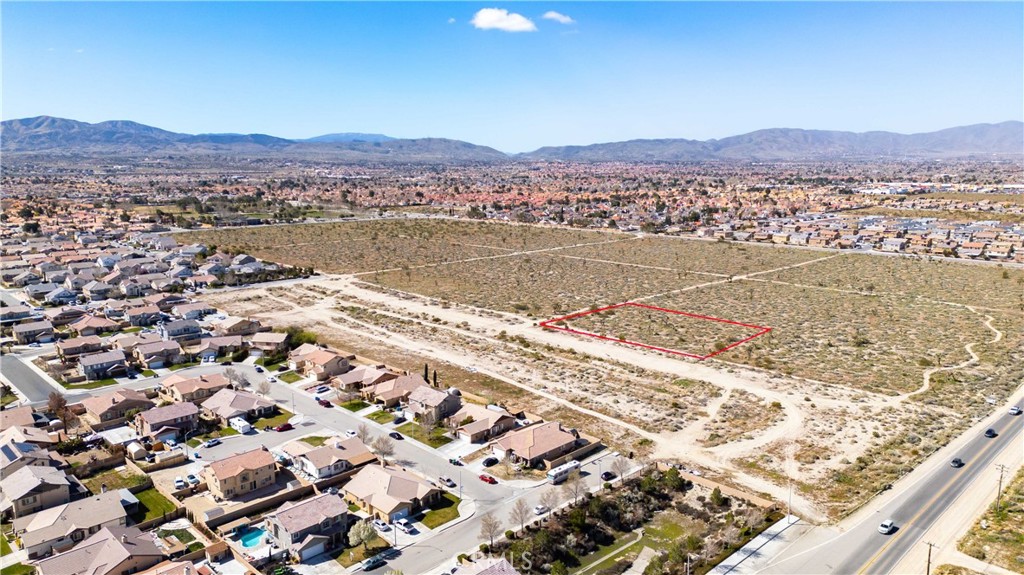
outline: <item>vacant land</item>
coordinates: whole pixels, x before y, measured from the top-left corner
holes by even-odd
[[[876,215],[909,218],[932,218],[963,222],[984,221],[997,221],[1011,223],[1019,223],[1024,222],[1024,214],[990,210],[960,210],[938,209],[906,209],[894,207],[886,207],[878,206],[848,211],[847,214],[859,216]]]
[[[974,557],[1016,572],[1024,571],[1024,469],[1021,469],[1004,490],[1000,509],[998,513],[994,502],[958,544],[958,548],[965,553]]]

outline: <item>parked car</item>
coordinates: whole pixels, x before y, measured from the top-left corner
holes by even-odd
[[[188,474],[186,478],[187,482],[192,486],[196,486],[199,485],[200,481],[194,474]]]
[[[880,524],[878,528],[879,533],[886,535],[891,534],[896,528],[894,521],[891,519],[887,519]]]
[[[326,393],[330,391],[330,387],[322,385],[315,389],[315,393],[319,394],[322,393]]]
[[[1021,415],[1024,411],[1022,411],[1021,407],[1014,405],[1016,406],[1012,406],[1009,410],[1009,414],[1013,416]]]
[[[174,478],[174,489],[179,490],[186,489],[187,485],[185,481],[182,477],[178,476]]]
[[[221,444],[222,442],[220,439],[216,438],[211,438],[204,443],[203,446],[204,447],[208,448],[216,446]]]
[[[379,556],[374,556],[364,561],[362,568],[363,571],[370,571],[382,566],[386,563],[384,559],[378,555]]]
[[[399,530],[407,534],[411,534],[414,530],[413,526],[407,519],[403,518],[395,521],[394,526]]]
[[[490,467],[495,465],[500,461],[495,457],[488,457],[484,459],[482,463],[484,467]]]
[[[353,429],[349,429],[345,431],[345,435],[350,438],[355,437],[359,434]]]
[[[449,488],[454,488],[457,484],[450,478],[446,476],[439,476],[439,482],[443,484]]]
[[[258,373],[263,373],[264,371],[263,367],[257,366],[256,365],[255,370]]]
[[[372,522],[373,527],[382,532],[386,532],[390,531],[391,527],[387,523],[380,519],[374,519]]]
[[[282,365],[277,368],[278,373],[279,372],[283,372],[288,371],[289,368],[285,365]]]
[[[269,376],[268,379],[268,381],[273,383],[278,381],[278,379],[274,376]]]
[[[317,400],[320,405],[324,407],[330,408],[334,405],[328,400],[322,398]]]
[[[403,440],[404,438],[401,433],[397,432],[391,432],[387,435],[392,438],[396,440]]]
[[[41,344],[38,342],[30,342],[32,343],[28,344],[28,347],[37,348],[41,347]]]
[[[479,477],[480,480],[486,483],[491,484],[498,484],[497,480],[493,477],[489,475],[485,474],[481,474]]]
[[[550,510],[547,506],[543,505],[538,505],[533,508],[533,512],[537,515],[542,515],[546,513]]]
[[[964,466],[964,463],[961,458],[953,458],[951,462],[951,466],[955,468],[959,468]]]
[[[998,433],[992,428],[988,428],[984,433],[985,437],[992,438],[997,437]]]
[[[393,417],[393,423],[396,424],[400,424],[406,421],[406,418],[400,415]]]
[[[616,474],[610,471],[606,471],[600,474],[602,475],[600,476],[603,481],[610,481],[616,478]]]
[[[289,423],[285,423],[273,428],[278,432],[283,432],[292,430],[295,428]]]
[[[451,458],[447,461],[451,464],[455,466],[463,466],[463,462],[459,459],[455,458]]]

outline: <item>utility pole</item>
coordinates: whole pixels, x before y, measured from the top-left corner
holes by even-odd
[[[996,468],[999,469],[1000,473],[998,482],[996,514],[998,515],[1000,511],[1001,505],[1001,496],[1003,476],[1006,470],[1007,470],[1007,466],[1003,464],[996,464]]]
[[[930,570],[931,558],[932,548],[936,547],[938,546],[934,544],[929,542],[924,542],[928,547],[928,552],[926,568],[926,575],[930,575]]]

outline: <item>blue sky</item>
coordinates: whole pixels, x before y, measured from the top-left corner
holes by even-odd
[[[293,139],[335,132],[374,132],[400,137],[450,137],[517,153],[546,145],[583,144],[639,138],[718,138],[770,127],[920,132],[973,123],[1023,119],[1024,104],[1024,3],[766,3],[556,3],[537,2],[485,3],[20,3],[2,2],[3,119],[50,115],[92,122],[124,118],[179,132],[260,132]]]

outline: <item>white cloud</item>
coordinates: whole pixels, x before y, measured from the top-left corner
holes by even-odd
[[[84,53],[84,48],[79,48],[75,50],[75,53]]]
[[[447,20],[448,24],[452,24],[456,23],[456,19],[454,18],[450,18]]]
[[[575,23],[575,20],[568,16],[555,11],[547,11],[542,17],[543,19],[552,20],[567,25]]]
[[[471,24],[476,28],[484,30],[494,29],[509,32],[532,32],[537,30],[536,25],[530,20],[520,14],[515,13],[511,13],[504,9],[494,8],[485,8],[478,11],[471,20]]]

